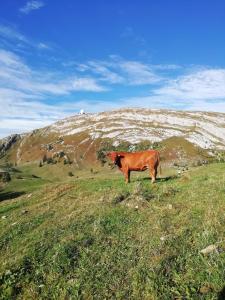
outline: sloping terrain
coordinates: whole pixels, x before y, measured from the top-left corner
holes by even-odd
[[[7,299],[163,299],[224,299],[225,253],[224,233],[225,223],[225,191],[224,162],[195,168],[178,177],[165,174],[152,186],[145,173],[133,174],[129,185],[125,185],[122,176],[114,170],[102,170],[96,174],[81,170],[72,177],[66,176],[66,168],[64,172],[58,165],[40,167],[28,165],[15,169],[11,181],[0,192],[0,299]]]
[[[96,163],[96,151],[102,147],[107,143],[114,147],[119,147],[122,143],[126,143],[127,149],[131,151],[135,149],[135,145],[148,142],[150,147],[155,143],[162,143],[161,147],[167,145],[165,152],[166,153],[175,147],[180,148],[181,152],[185,152],[188,157],[190,153],[197,159],[203,155],[212,155],[213,151],[225,150],[225,114],[219,113],[195,112],[184,112],[164,110],[136,109],[123,109],[119,110],[94,114],[87,114],[77,115],[57,122],[50,126],[20,136],[16,136],[15,142],[10,144],[10,147],[0,147],[2,155],[7,155],[8,160],[17,164],[35,161],[40,161],[45,154],[49,157],[61,158],[65,156],[75,163],[79,167],[85,165],[85,163]],[[176,159],[179,155],[179,149],[170,156]],[[168,159],[169,155],[165,155]]]
[[[224,233],[225,224],[224,205],[225,190],[224,163],[208,164],[198,167],[190,162],[210,160],[212,156],[224,151],[225,139],[224,114],[183,112],[160,110],[127,109],[104,113],[78,115],[65,119],[45,128],[35,130],[30,133],[4,139],[0,147],[1,157],[0,166],[11,174],[11,182],[0,182],[0,299],[181,299],[224,299],[225,254]],[[106,164],[103,168],[97,161],[97,157],[106,150],[126,149],[130,151],[147,148],[155,148],[160,150],[163,167],[163,172],[155,185],[151,185],[147,173],[131,173],[131,184],[125,186],[123,176],[116,168],[112,168]],[[184,165],[184,171],[180,172],[170,166]]]

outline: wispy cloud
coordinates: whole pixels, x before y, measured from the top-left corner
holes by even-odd
[[[185,75],[180,75],[175,79],[170,79],[163,81],[160,87],[155,87],[149,91],[149,95],[144,96],[119,99],[118,103],[122,106],[137,107],[162,108],[182,110],[225,112],[225,69],[209,68],[202,68],[199,70],[193,70]]]
[[[21,33],[15,26],[9,25],[0,24],[0,46],[1,44],[3,45],[8,47],[6,48],[12,49],[15,51],[21,51],[26,49],[37,50],[52,50],[52,48],[48,43],[44,42],[37,42],[32,39],[28,38]]]
[[[147,64],[142,63],[138,61],[125,60],[118,56],[112,55],[114,56],[110,56],[108,60],[100,61],[89,61],[85,63],[77,65],[77,69],[82,72],[91,72],[99,75],[99,80],[105,81],[111,84],[138,85],[144,85],[153,84],[157,83],[162,80],[162,77],[156,73],[153,67]]]
[[[37,47],[40,49],[51,49],[51,48],[48,44],[41,42],[37,44]]]
[[[182,68],[182,66],[175,64],[161,64],[157,65],[153,65],[153,68],[156,70],[177,70]]]
[[[29,14],[31,11],[40,9],[41,8],[46,5],[45,4],[43,1],[39,1],[31,0],[33,1],[29,1],[25,4],[26,5],[22,7],[18,10],[22,13],[25,14]]]
[[[91,72],[95,74],[99,75],[99,80],[108,82],[109,83],[114,84],[123,83],[125,80],[122,75],[118,73],[118,70],[114,70],[110,69],[110,65],[112,68],[112,64],[108,62],[104,61],[90,61],[85,64],[78,64],[77,66],[77,70],[79,70],[81,72],[87,72],[85,71]]]
[[[89,111],[100,111],[105,109],[109,109],[123,107],[137,107],[160,108],[164,108],[180,110],[189,110],[210,111],[225,112],[225,69],[211,68],[201,68],[201,69],[189,71],[188,74],[177,75],[176,79],[169,79],[164,78],[164,80],[160,81],[160,86],[154,85],[149,92],[149,93],[144,96],[127,97],[115,99],[113,101],[109,102],[96,101],[94,107],[92,101],[84,101],[81,106],[84,107]],[[135,64],[133,69],[133,64],[131,64],[132,68],[132,71],[128,68],[131,74],[137,74],[140,69],[143,73],[142,66]],[[165,69],[175,69],[178,67],[171,65],[165,65]],[[147,80],[143,82],[148,82]]]
[[[133,85],[139,85],[152,84],[158,82],[162,80],[162,78],[153,71],[149,66],[145,65],[142,63],[134,61],[120,61],[119,65],[121,69],[127,76],[128,84]]]
[[[27,65],[23,61],[19,56],[9,51],[1,50],[0,48],[0,71],[1,85],[5,87],[9,87],[17,90],[28,91],[34,93],[49,93],[54,95],[67,94],[73,91],[89,91],[98,92],[103,91],[106,89],[99,85],[94,78],[86,77],[79,77],[75,75],[72,75],[66,78],[64,78],[63,74],[50,73],[41,71],[33,70]]]
[[[28,41],[26,37],[20,33],[14,28],[11,25],[11,27],[0,24],[0,36],[7,39],[16,40],[23,42],[28,43]]]
[[[165,95],[173,97],[174,100],[179,98],[180,99],[206,100],[210,99],[212,100],[225,99],[225,69],[204,69],[192,73],[187,75],[180,76],[174,80],[169,80],[165,86],[155,90],[155,94],[162,96]]]

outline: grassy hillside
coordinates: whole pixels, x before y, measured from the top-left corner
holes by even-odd
[[[162,159],[164,156],[169,163],[181,160],[192,164],[197,161],[206,160],[210,161],[216,158],[208,154],[208,149],[202,149],[182,137],[171,137],[161,142],[153,143],[146,140],[136,144],[132,144],[128,142],[120,142],[118,146],[113,146],[113,139],[100,139],[90,140],[87,136],[82,134],[74,136],[66,136],[63,140],[63,144],[57,143],[58,138],[53,136],[47,136],[35,134],[36,135],[25,138],[23,142],[19,141],[12,146],[2,158],[0,158],[0,165],[7,161],[14,164],[21,165],[33,163],[39,164],[40,161],[43,161],[43,157],[54,158],[54,162],[62,162],[66,157],[57,158],[53,155],[62,151],[76,167],[83,168],[98,164],[97,159],[97,152],[102,150],[111,151],[129,151],[151,149],[151,148],[161,150]],[[49,151],[42,145],[52,145]],[[216,151],[215,156],[217,152],[225,153],[223,151]],[[86,138],[86,142],[81,142]]]
[[[40,168],[28,166],[22,167],[13,176],[12,181],[0,190],[0,299],[224,299],[225,257],[225,177],[224,173],[225,163],[203,166],[190,170],[178,178],[169,171],[165,172],[155,185],[151,185],[146,173],[132,173],[130,185],[125,185],[123,177],[118,171],[103,168],[96,171],[76,171],[72,177],[68,176],[69,166],[57,170],[57,165]],[[213,243],[216,249],[210,253],[205,255],[199,252]],[[34,173],[40,177],[35,179]]]

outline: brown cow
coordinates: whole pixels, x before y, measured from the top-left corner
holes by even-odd
[[[160,161],[159,152],[155,150],[145,150],[147,151],[133,152],[111,152],[107,153],[107,157],[109,157],[115,165],[117,165],[122,173],[123,173],[125,177],[126,183],[130,183],[130,172],[133,171],[144,171],[149,168],[151,179],[152,177],[152,183],[154,183],[157,175],[157,169]]]

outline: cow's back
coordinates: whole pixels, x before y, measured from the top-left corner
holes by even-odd
[[[129,152],[125,153],[125,152],[120,154],[124,156],[124,164],[126,164],[129,169],[134,170],[141,170],[146,168],[144,167],[149,167],[149,165],[154,165],[158,162],[159,158],[159,152],[155,150],[145,150],[147,151],[142,151],[130,153]]]

